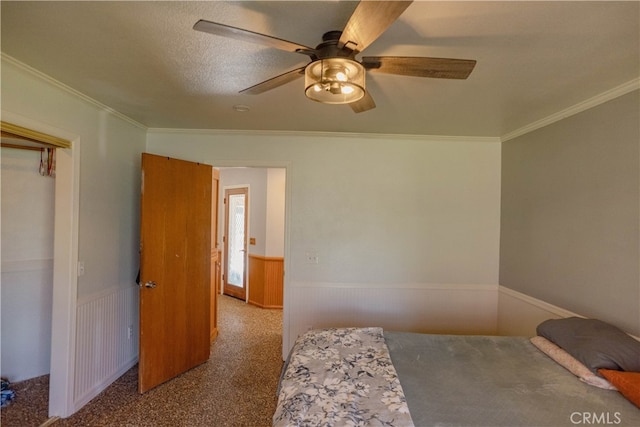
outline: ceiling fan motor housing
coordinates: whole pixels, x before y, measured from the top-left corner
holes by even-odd
[[[339,42],[342,31],[330,31],[325,33],[322,37],[323,42],[316,46],[315,53],[313,60],[318,59],[341,57],[353,59],[355,58],[355,51],[352,50],[345,47],[338,47]]]

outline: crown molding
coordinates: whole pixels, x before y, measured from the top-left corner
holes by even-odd
[[[59,81],[24,63],[4,53],[0,52],[0,59],[46,82],[51,85],[56,87],[72,95],[97,108],[107,112],[143,130],[147,130],[147,127],[140,123],[121,113],[106,105]]]
[[[279,137],[298,137],[339,138],[394,140],[404,140],[428,142],[466,142],[489,143],[501,143],[500,137],[457,136],[425,135],[401,134],[360,133],[338,132],[298,131],[268,130],[244,130],[222,129],[188,129],[166,128],[147,128],[147,134],[172,134],[234,136]]]
[[[217,135],[272,136],[297,137],[301,136],[310,137],[329,138],[388,139],[433,142],[469,142],[488,143],[505,142],[569,117],[636,90],[640,90],[640,77],[639,77],[542,119],[500,136],[492,137],[428,135],[331,132],[297,131],[245,130],[219,129],[186,129],[164,128],[150,128],[98,101],[20,61],[0,51],[0,59],[80,99],[95,107],[105,111],[149,133],[198,134]]]
[[[500,138],[502,142],[505,142],[551,124],[569,117],[599,105],[616,98],[636,90],[640,89],[640,76],[626,83],[616,87],[558,112],[547,117],[508,133],[504,135]]]

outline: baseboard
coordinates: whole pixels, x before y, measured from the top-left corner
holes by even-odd
[[[54,424],[59,420],[60,420],[60,417],[56,416],[54,416],[49,418],[38,427],[46,427],[50,426]]]
[[[249,304],[256,306],[260,308],[267,309],[283,309],[283,306],[281,305],[273,305],[263,304],[253,300],[250,299],[246,302]]]
[[[536,327],[543,321],[551,318],[582,317],[581,315],[505,287],[499,285],[498,294],[497,331],[499,335],[516,336],[534,336],[536,333]]]

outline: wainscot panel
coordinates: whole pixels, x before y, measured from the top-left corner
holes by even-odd
[[[280,257],[266,257],[254,255],[249,255],[249,294],[248,303],[264,308],[277,308],[281,309],[283,306],[283,290],[284,258]]]
[[[293,344],[297,336],[309,329],[348,326],[379,326],[387,330],[450,334],[496,334],[497,285],[467,285],[453,284],[449,285],[417,284],[382,285],[323,283],[293,283],[286,296],[292,300],[287,304],[290,308],[289,325],[289,345]]]
[[[79,300],[77,308],[77,333],[75,369],[74,404],[76,408],[80,408],[96,396],[137,362],[139,345],[138,330],[139,306],[138,308],[139,289],[136,285],[125,288],[113,288],[94,296]]]

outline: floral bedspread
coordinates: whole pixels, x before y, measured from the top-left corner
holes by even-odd
[[[403,391],[390,357],[381,328],[339,328],[310,331],[298,338],[283,376],[278,398],[278,405],[273,418],[273,426],[413,426]]]

